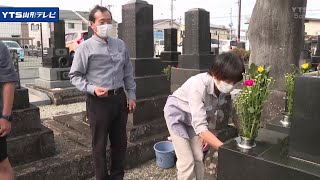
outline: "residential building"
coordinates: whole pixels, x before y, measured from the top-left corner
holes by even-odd
[[[211,39],[218,39],[218,35],[219,35],[219,39],[223,39],[225,40],[229,39],[230,35],[230,30],[226,27],[223,25],[218,25],[210,24],[210,27]]]
[[[312,18],[305,18],[305,29],[306,35],[312,35],[312,36],[316,35],[320,35],[320,19]]]
[[[175,28],[177,29],[177,37],[178,45],[182,40],[182,28],[181,24],[174,20],[172,26],[171,23],[171,19],[161,19],[157,20],[154,20],[154,39],[155,41],[160,40],[164,40],[164,29]]]

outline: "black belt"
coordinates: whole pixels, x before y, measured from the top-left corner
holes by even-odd
[[[108,96],[117,95],[121,93],[122,91],[123,93],[123,87],[120,87],[120,88],[109,90],[108,91]]]

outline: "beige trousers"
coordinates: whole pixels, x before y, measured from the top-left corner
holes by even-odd
[[[180,180],[203,180],[204,178],[204,166],[203,159],[202,142],[200,137],[196,136],[191,139],[184,138],[176,135],[172,132],[169,130],[170,133],[177,158],[177,162],[176,164],[178,172],[177,173],[177,179]]]

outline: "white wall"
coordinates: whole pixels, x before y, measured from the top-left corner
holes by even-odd
[[[45,47],[49,47],[49,42],[50,34],[49,23],[41,23],[42,25],[43,46]],[[35,39],[33,41],[33,45],[37,45],[37,41],[40,41],[41,44],[41,34],[40,29],[38,30],[33,30],[32,32],[31,27],[32,23],[30,23],[28,23],[29,35],[29,37],[34,37]],[[39,23],[33,23],[34,24],[41,24]]]
[[[320,35],[320,21],[313,21],[309,20],[311,21],[305,23],[305,33],[306,31],[308,35]]]
[[[82,21],[80,20],[65,20],[65,31],[66,35],[68,33],[83,32],[85,30],[82,30]],[[72,29],[71,30],[68,26],[69,23],[74,23],[74,28]],[[87,31],[86,29],[85,31]]]
[[[20,35],[21,37],[21,23],[17,22],[18,23],[14,22],[7,22],[5,23],[1,22],[0,25],[0,37],[12,37],[12,35]]]

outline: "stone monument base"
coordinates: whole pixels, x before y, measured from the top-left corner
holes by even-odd
[[[314,180],[319,180],[320,176],[320,166],[318,165],[288,157],[288,135],[286,134],[264,129],[260,129],[256,142],[256,147],[249,150],[242,150],[237,147],[237,142],[239,138],[230,141],[222,146],[219,151],[218,165],[218,180],[257,180],[282,179],[299,180],[303,179]]]
[[[213,62],[215,57],[215,55],[211,54],[183,54],[179,56],[179,67],[189,69],[209,69]]]
[[[206,69],[202,70],[196,69],[192,69],[176,68],[172,68],[171,71],[171,92],[173,92],[177,89],[192,76],[196,75],[200,73],[207,72],[207,70]]]
[[[162,61],[178,61],[179,54],[180,56],[181,54],[181,53],[176,51],[163,51],[160,56]]]
[[[35,85],[43,88],[49,89],[62,88],[66,88],[71,87],[73,86],[70,81],[71,80],[59,80],[53,81],[41,79],[36,79],[35,81]]]
[[[49,157],[54,155],[55,153],[55,147],[54,136],[52,130],[49,129],[43,126],[42,126],[40,131],[37,131],[19,136],[14,137],[10,137],[7,139],[8,143],[8,152],[10,161],[13,165],[14,166],[27,163]]]
[[[42,92],[48,95],[48,96],[51,100],[53,104],[58,105],[65,104],[69,104],[78,102],[82,102],[86,100],[86,95],[85,93],[80,91],[74,87],[63,88],[55,89],[51,89],[45,88],[35,85],[28,85],[27,84],[28,88],[34,89],[38,91]]]

